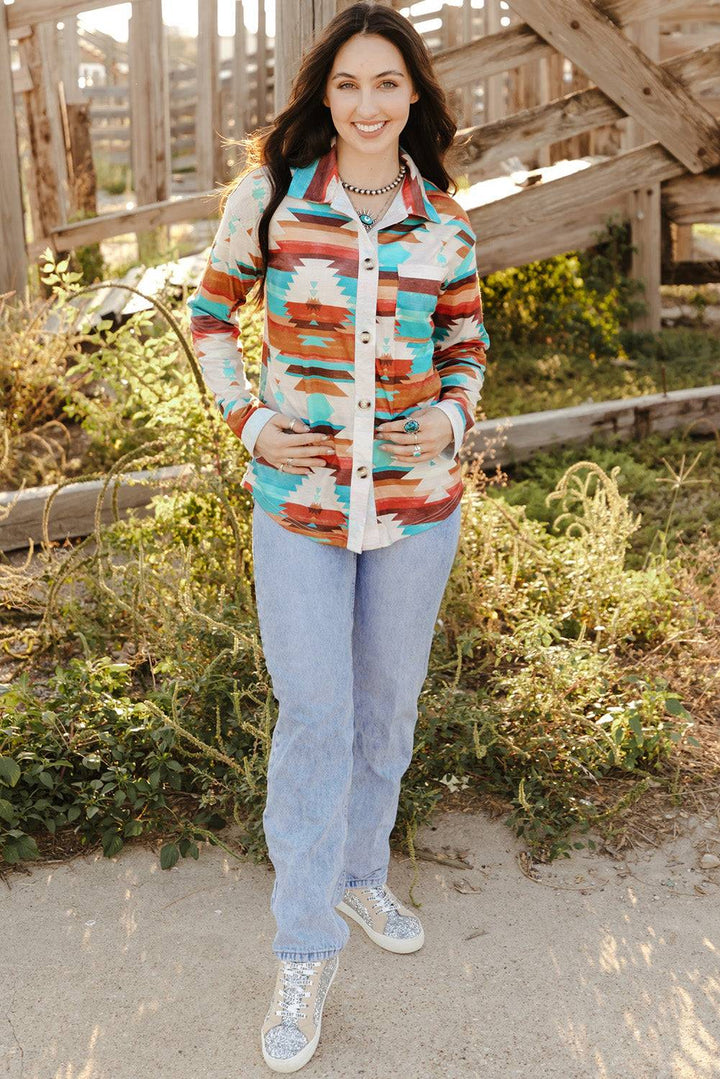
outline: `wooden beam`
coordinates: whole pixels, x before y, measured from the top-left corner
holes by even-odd
[[[674,178],[684,174],[684,168],[670,153],[657,143],[651,143],[551,182],[543,183],[468,211],[471,222],[481,244],[496,244],[509,235],[526,232],[535,227],[554,220],[554,228],[562,229],[565,218],[578,211],[586,213],[597,202],[599,192],[605,200],[617,200],[643,185]]]
[[[218,46],[217,23],[217,0],[202,0],[198,5],[196,134],[196,181],[199,186],[206,189],[211,187],[220,177],[217,165],[217,149],[220,139],[220,119],[218,89]]]
[[[685,175],[671,180],[662,186],[663,207],[668,216],[679,225],[689,225],[696,222],[720,224],[720,199],[717,194],[720,187],[720,168],[700,175]]]
[[[557,55],[555,47],[547,42],[527,24],[510,27],[488,37],[483,37],[452,49],[437,52],[433,57],[433,66],[444,86],[451,89],[467,84],[477,84],[479,71],[483,77],[500,73],[526,63]],[[624,25],[632,21],[670,13],[683,6],[683,0],[643,0],[637,4],[634,0],[615,0],[598,6],[616,25]]]
[[[597,87],[564,95],[546,104],[524,110],[495,123],[485,124],[459,131],[458,138],[464,145],[458,151],[458,162],[467,166],[469,177],[484,174],[491,163],[516,156],[522,159],[547,144],[591,130],[599,126],[618,122],[627,115]],[[716,82],[720,68],[720,42],[690,54],[667,61],[663,66],[673,78],[681,80],[693,95],[706,86]]]
[[[34,198],[30,200],[33,211],[33,236],[47,236],[53,228],[61,226],[65,218],[61,196],[61,181],[58,175],[56,148],[54,144],[54,126],[51,119],[46,90],[43,49],[40,40],[44,32],[54,28],[39,26],[34,29],[30,35],[19,43],[20,58],[30,74],[31,89],[24,94],[30,158],[29,179],[34,188]]]
[[[34,26],[43,22],[51,22],[55,23],[80,12],[94,10],[110,6],[107,0],[17,0],[7,8],[8,27],[12,31],[25,25]]]
[[[688,91],[634,45],[612,21],[598,10],[590,0],[555,0],[551,6],[544,0],[512,0],[512,7],[546,40],[585,71],[601,89],[627,113],[632,116],[692,172],[700,172],[720,162],[720,129],[715,118],[696,101]]]
[[[58,252],[66,252],[75,248],[121,235],[149,230],[160,226],[218,217],[220,191],[210,191],[164,201],[130,210],[126,210],[49,230],[52,244]]]
[[[275,47],[276,57],[281,57],[282,61],[275,64],[274,107],[276,114],[286,106],[292,82],[297,72],[301,56],[310,43],[320,27],[324,26],[334,16],[336,9],[335,0],[299,0],[295,4],[283,3],[276,3],[276,24]],[[337,3],[337,11],[341,10],[346,4]]]
[[[162,16],[162,0],[135,0],[130,23],[130,94],[133,174],[134,188],[138,205],[153,204],[166,199],[170,192],[170,155],[169,102],[167,70],[167,47]]]
[[[562,409],[541,411],[479,422],[471,430],[460,454],[462,461],[470,460],[482,453],[484,470],[492,471],[497,464],[506,465],[529,459],[539,451],[588,442],[596,437],[639,440],[655,432],[666,434],[673,430],[692,428],[696,433],[714,434],[720,421],[720,384],[706,387],[685,389],[624,399],[602,401]]]
[[[5,16],[6,9],[0,11],[0,144],[3,148],[0,158],[0,231],[2,238],[0,245],[0,294],[13,291],[21,297],[25,296],[27,280],[27,265],[24,230],[24,218],[15,111],[8,33]]]
[[[243,0],[236,0],[235,7],[235,27],[232,64],[232,107],[234,119],[234,127],[233,136],[237,140],[245,136],[250,129],[248,116],[249,112],[248,104],[249,84],[247,69],[247,37],[244,19],[244,5]],[[236,172],[244,163],[244,157],[242,161],[236,162]]]
[[[116,483],[112,481],[107,486],[100,511],[101,523],[108,524],[114,520],[113,497],[117,485],[117,503],[120,519],[124,518],[130,510],[146,506],[155,497],[193,473],[193,467],[190,463],[176,466],[163,466],[155,469],[131,471],[121,475]],[[52,485],[39,487],[27,488],[18,492],[0,492],[0,511],[10,509],[0,521],[0,550],[7,551],[29,546],[31,540],[35,545],[43,541],[42,523],[45,506],[48,498],[56,488]],[[102,492],[104,480],[95,480],[69,484],[58,491],[51,506],[48,523],[48,539],[58,541],[93,534],[96,506]]]
[[[522,266],[541,259],[548,258],[576,250],[583,250],[595,244],[610,218],[623,221],[628,219],[627,197],[596,200],[581,208],[577,207],[568,212],[557,213],[546,218],[534,217],[523,231],[514,232],[508,231],[488,242],[479,234],[476,255],[479,273],[483,276],[511,266]],[[480,211],[474,210],[468,215],[474,224]]]
[[[632,249],[630,277],[643,282],[645,292],[646,310],[634,316],[631,327],[635,331],[661,332],[662,229],[661,224],[661,186],[659,182],[644,184],[631,192],[628,197]],[[641,23],[634,24],[626,29],[628,36],[650,60],[656,62],[659,58],[659,23],[657,19],[649,19]],[[622,143],[623,149],[627,150],[647,141],[652,136],[632,117],[628,117]]]

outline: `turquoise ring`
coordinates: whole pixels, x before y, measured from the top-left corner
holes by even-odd
[[[411,432],[419,430],[419,422],[413,419],[410,419],[406,421],[403,429],[408,432]]]

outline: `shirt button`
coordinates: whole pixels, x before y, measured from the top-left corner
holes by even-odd
[[[362,343],[369,343],[371,339],[371,335],[369,331],[366,330],[361,333],[360,338]]]
[[[366,466],[358,466],[357,471],[358,475],[363,478],[367,476],[368,470]]]
[[[358,407],[363,409],[371,407],[371,401],[366,399],[358,401]]]
[[[372,257],[366,256],[363,260],[364,267],[367,269],[371,269],[374,267],[374,263]]]

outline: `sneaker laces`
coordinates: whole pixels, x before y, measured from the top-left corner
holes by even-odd
[[[312,994],[307,988],[313,975],[317,973],[320,962],[304,961],[285,961],[283,967],[283,977],[281,990],[280,1007],[275,1013],[284,1020],[288,1019],[295,1024],[305,1017],[304,1006],[305,999]]]
[[[366,888],[374,905],[375,910],[381,913],[389,913],[396,910],[396,903],[386,887],[383,884],[378,886],[370,887]]]

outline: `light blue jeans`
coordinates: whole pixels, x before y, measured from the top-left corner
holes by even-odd
[[[278,928],[271,947],[278,959],[317,960],[337,954],[349,940],[349,926],[335,908],[346,887],[386,882],[390,856],[389,836],[396,821],[401,780],[412,759],[418,700],[426,676],[437,616],[459,542],[461,505],[443,522],[385,547],[357,553],[290,532],[253,503],[253,551],[257,614],[264,654],[278,708],[268,765],[268,788],[262,824],[275,874],[270,906]]]

